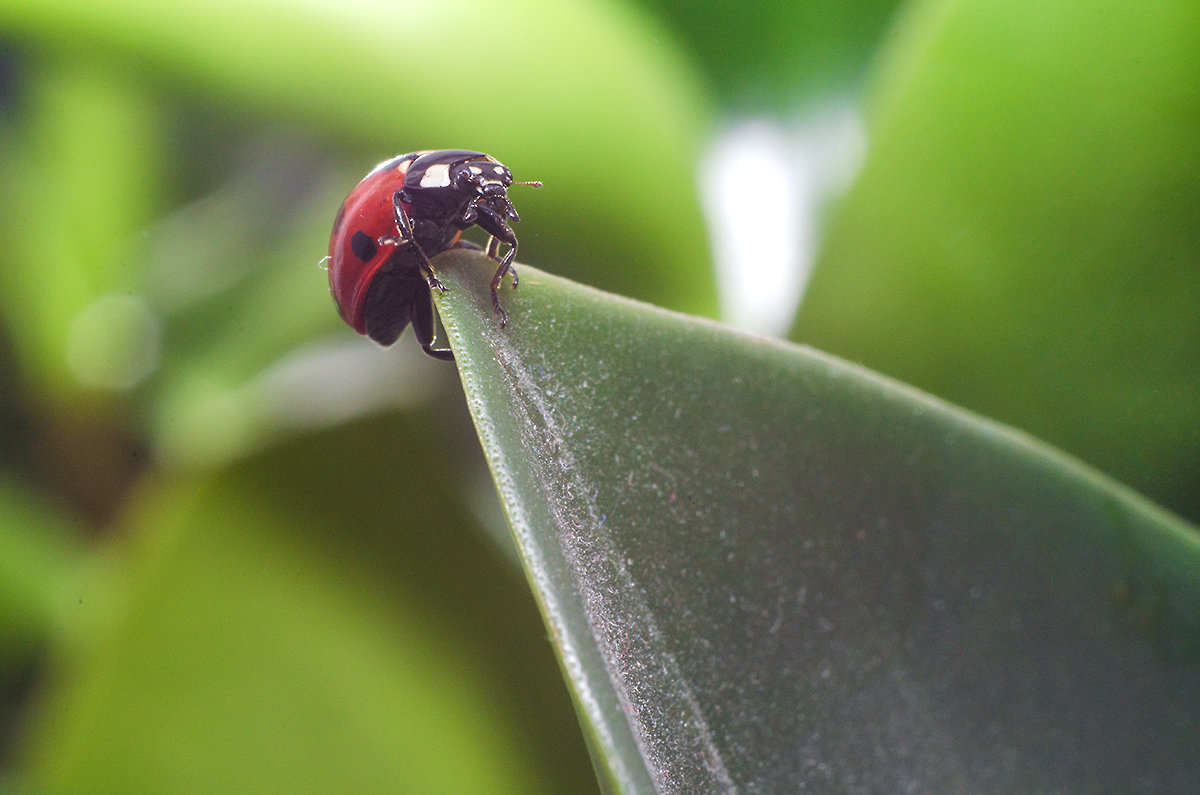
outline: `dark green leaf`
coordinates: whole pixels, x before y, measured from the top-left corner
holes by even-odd
[[[479,433],[526,565],[606,774],[623,790],[847,790],[1002,791],[1180,789],[1200,775],[1200,539],[1193,529],[1120,486],[1024,436],[810,349],[753,337],[602,293],[523,266],[520,290],[502,292],[511,322],[499,330],[486,290],[492,264],[477,254],[451,253],[436,261],[448,292],[438,299]]]

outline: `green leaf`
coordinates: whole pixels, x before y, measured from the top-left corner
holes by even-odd
[[[1024,429],[1080,457],[1188,517],[1200,520],[1200,323],[1195,322],[1200,298],[1200,106],[1195,100],[1200,78],[1200,5],[1190,0],[1152,0],[1143,4],[1096,0],[1073,2],[922,0],[911,5],[879,62],[865,169],[836,218],[802,305],[795,338],[866,365],[978,412]]]
[[[283,7],[273,0],[199,0],[180,8],[145,0],[81,4],[73,0],[0,0],[0,33],[143,67],[142,84],[216,98],[193,124],[232,114],[274,124],[293,123],[355,145],[358,159],[346,173],[346,192],[374,163],[408,150],[464,147],[490,152],[510,166],[519,179],[542,180],[547,187],[518,202],[525,218],[558,219],[521,238],[526,251],[555,249],[580,272],[610,286],[691,311],[714,312],[715,300],[693,170],[711,114],[709,94],[687,58],[643,12],[613,3],[546,3],[535,0],[499,4],[485,0],[446,0],[434,3],[322,0]],[[643,253],[654,248],[671,252],[648,261]],[[329,225],[344,191],[327,211]],[[180,95],[172,93],[161,103],[177,105]]]
[[[104,553],[109,564],[73,590],[72,615],[86,630],[62,637],[23,740],[22,774],[33,792],[183,792],[578,792],[592,776],[563,693],[553,688],[558,676],[527,594],[512,568],[477,538],[456,496],[464,490],[443,464],[420,453],[446,441],[431,428],[393,415],[296,439],[218,472],[151,478],[115,531],[122,541]],[[561,742],[553,745],[537,740],[548,727]]]
[[[1195,529],[1037,441],[816,351],[740,333],[607,294],[522,266],[520,288],[500,295],[510,322],[500,330],[486,288],[493,265],[479,254],[451,252],[434,261],[449,292],[436,297],[481,440],[533,586],[575,694],[603,777],[616,789],[797,791],[805,786],[831,790],[1004,791],[1182,789],[1200,773],[1200,542]]]
[[[41,650],[60,623],[72,579],[77,576],[81,554],[71,521],[5,477],[0,479],[0,680],[7,680],[15,670],[21,670]]]
[[[727,104],[739,110],[760,112],[763,107],[792,111],[815,98],[856,88],[899,0],[821,1],[800,3],[778,0],[756,2],[750,14],[745,5],[725,0],[642,0],[642,4],[668,20],[706,71],[714,91]]]
[[[22,135],[0,140],[0,231],[7,243],[0,255],[0,316],[27,373],[41,384],[48,399],[56,403],[70,402],[81,385],[121,388],[137,381],[153,363],[157,345],[155,320],[140,297],[133,295],[138,277],[125,258],[131,237],[143,228],[161,200],[162,143],[159,113],[152,96],[125,71],[101,69],[92,57],[69,60],[48,56],[30,68],[20,115]],[[49,262],[53,262],[53,279],[35,278]]]

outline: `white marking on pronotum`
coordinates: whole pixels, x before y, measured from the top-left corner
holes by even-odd
[[[449,168],[449,164],[433,164],[427,168],[421,178],[419,185],[423,188],[446,187],[450,185]]]

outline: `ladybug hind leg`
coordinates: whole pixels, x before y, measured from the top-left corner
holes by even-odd
[[[415,335],[424,352],[434,358],[445,361],[453,361],[455,357],[449,348],[433,348],[435,330],[432,299],[427,296],[422,295],[414,298],[411,313],[411,320]]]

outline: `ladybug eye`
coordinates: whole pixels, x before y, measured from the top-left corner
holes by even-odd
[[[481,180],[481,171],[476,167],[468,167],[457,172],[456,179],[456,186],[461,189],[468,189],[478,185]]]
[[[356,258],[364,262],[369,262],[375,255],[377,251],[377,246],[374,240],[368,235],[361,230],[355,232],[350,241],[351,249]]]

